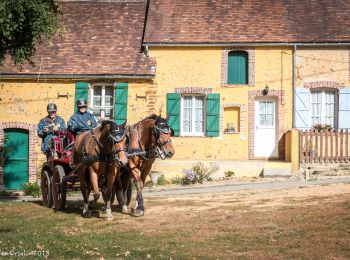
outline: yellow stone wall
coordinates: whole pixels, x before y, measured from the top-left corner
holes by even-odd
[[[58,114],[64,119],[66,123],[74,112],[75,100],[75,82],[84,80],[48,80],[44,81],[17,79],[12,80],[2,80],[0,83],[0,122],[24,122],[32,124],[38,124],[41,118],[45,117],[47,114],[46,108],[48,103],[55,103],[58,107]],[[151,80],[129,80],[128,93],[128,124],[132,124],[154,112],[155,94],[155,88]],[[41,152],[40,148],[41,144],[41,140],[39,137],[35,148],[35,152],[38,156],[36,166],[39,171],[42,164],[45,160],[45,156]],[[147,93],[147,99],[137,98],[135,96],[146,96]],[[64,97],[58,97],[58,95],[67,95]]]
[[[174,137],[173,141],[176,151],[174,159],[182,160],[190,158],[194,160],[248,160],[248,91],[255,90],[263,90],[267,84],[270,89],[285,90],[285,98],[283,101],[284,125],[285,132],[292,127],[292,110],[293,106],[292,91],[292,52],[291,48],[276,47],[255,48],[255,85],[251,86],[241,85],[228,88],[221,86],[221,63],[222,49],[211,47],[153,47],[148,50],[150,50],[150,56],[156,58],[157,62],[157,72],[155,83],[157,86],[157,95],[156,110],[161,109],[166,112],[166,93],[175,92],[175,88],[195,87],[206,88],[212,88],[213,93],[220,93],[221,100],[220,101],[222,107],[225,104],[240,104],[245,106],[244,118],[244,131],[239,134],[223,134],[225,119],[222,120],[220,137],[209,138],[207,137]]]
[[[350,50],[346,48],[298,48],[296,52],[296,66],[297,82],[297,86],[302,86],[304,82],[325,81],[331,81],[335,82],[342,83],[346,86],[350,85],[349,54]]]
[[[233,125],[235,129],[235,131],[239,131],[240,129],[240,108],[236,107],[229,107],[224,109],[224,121],[223,128],[226,129],[229,122],[231,125],[233,122]]]

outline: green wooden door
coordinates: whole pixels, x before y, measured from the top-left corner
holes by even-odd
[[[5,129],[5,143],[4,150],[5,154],[4,169],[4,174],[3,176],[5,189],[16,190],[21,190],[23,185],[28,182],[28,146],[29,144],[28,131],[20,129]]]

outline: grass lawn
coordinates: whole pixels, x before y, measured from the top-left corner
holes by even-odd
[[[350,184],[337,184],[333,185],[309,187],[301,189],[296,188],[282,190],[208,194],[152,198],[146,199],[146,211],[144,217],[137,218],[114,211],[114,221],[109,221],[96,217],[85,219],[80,216],[82,203],[69,200],[67,210],[63,212],[57,212],[32,202],[0,203],[0,258],[8,259],[7,253],[18,254],[15,258],[20,258],[23,253],[33,259],[42,254],[49,258],[102,259],[192,259],[196,258],[207,259],[350,259]]]

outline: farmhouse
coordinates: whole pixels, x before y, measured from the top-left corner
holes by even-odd
[[[175,132],[173,141],[176,152],[171,160],[157,161],[154,169],[170,176],[177,174],[194,162],[203,161],[209,165],[220,165],[220,173],[230,169],[238,175],[258,176],[264,169],[289,174],[298,170],[299,156],[299,138],[293,129],[309,129],[318,124],[330,125],[335,129],[350,129],[350,18],[350,5],[340,1],[328,1],[314,0],[296,3],[288,0],[265,2],[255,0],[233,1],[136,0],[82,1],[65,0],[61,2],[66,31],[62,38],[56,37],[49,43],[41,43],[34,58],[35,68],[26,63],[22,69],[16,68],[8,58],[1,68],[0,95],[0,144],[2,148],[0,164],[0,189],[20,189],[25,182],[34,182],[45,159],[40,150],[41,140],[36,136],[37,122],[46,115],[46,105],[51,102],[58,105],[58,114],[67,121],[74,111],[75,100],[82,97],[87,99],[92,113],[98,119],[107,118],[132,124],[152,113],[171,114],[170,123]]]

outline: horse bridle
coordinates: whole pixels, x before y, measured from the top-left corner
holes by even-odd
[[[111,160],[118,160],[118,162],[122,162],[121,161],[118,155],[121,152],[127,150],[124,148],[120,148],[116,150],[114,146],[115,144],[120,142],[125,138],[127,129],[128,127],[124,129],[123,129],[119,127],[118,128],[113,130],[109,132],[108,139],[112,141],[112,155]],[[104,146],[96,137],[94,132],[94,128],[89,131],[89,134],[85,136],[84,141],[83,139],[84,144],[82,147],[82,154],[88,155],[83,159],[93,162],[101,161],[100,159],[91,157],[85,150],[84,152],[85,146],[85,144],[89,136],[92,136],[93,139],[99,148],[103,150]],[[89,151],[93,150],[92,149],[92,144],[91,142]],[[109,159],[106,160],[109,161]]]
[[[164,148],[165,145],[172,142],[170,138],[167,140],[163,142],[160,141],[160,132],[164,133],[165,134],[171,134],[172,130],[168,124],[164,122],[165,123],[160,123],[159,125],[155,124],[153,128],[153,132],[156,138],[157,142],[157,146],[159,149],[158,153],[159,157],[163,160],[166,159]]]
[[[127,137],[126,133],[129,127],[129,126],[124,129],[117,127],[119,128],[114,130],[110,132],[109,133],[109,139],[112,140],[113,146],[112,151],[114,152],[115,156],[119,161],[119,157],[117,158],[117,154],[123,151],[127,152],[127,149],[123,148],[120,148],[116,150],[114,150],[114,146],[116,143],[120,143],[125,137]]]

